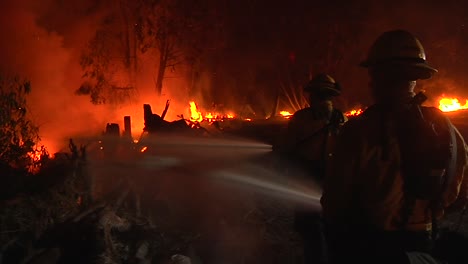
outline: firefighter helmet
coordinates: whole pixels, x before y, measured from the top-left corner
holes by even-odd
[[[317,75],[304,86],[304,91],[307,92],[315,94],[334,96],[337,96],[341,94],[341,88],[339,84],[330,76],[322,73]]]
[[[425,52],[423,47],[419,40],[409,32],[404,30],[395,30],[391,31],[388,31],[380,35],[371,47],[366,60],[359,64],[364,67],[388,66],[398,68],[403,71],[413,79],[427,79],[431,78],[433,74],[437,72],[436,69],[427,64]]]

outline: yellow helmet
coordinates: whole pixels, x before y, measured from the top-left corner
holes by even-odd
[[[304,91],[311,93],[334,96],[337,96],[341,94],[341,88],[339,84],[330,76],[322,73],[317,75],[304,86]]]
[[[423,47],[419,40],[409,32],[404,30],[395,30],[391,31],[388,31],[379,36],[371,47],[366,60],[359,64],[364,67],[389,66],[399,67],[401,71],[405,71],[407,75],[414,79],[426,79],[431,78],[433,74],[437,72],[436,69],[427,64],[425,52]]]

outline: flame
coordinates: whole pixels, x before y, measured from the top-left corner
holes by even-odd
[[[221,121],[226,118],[231,119],[235,117],[236,116],[232,113],[223,114],[214,112],[207,112],[206,114],[202,114],[202,113],[197,106],[197,105],[194,101],[190,101],[189,103],[190,107],[190,112],[191,114],[190,121],[195,122],[201,122],[206,120],[206,121],[210,122],[217,121]]]
[[[288,118],[292,116],[292,114],[288,111],[280,111],[280,115],[281,115],[286,118]]]
[[[357,116],[363,113],[363,110],[361,109],[353,109],[349,111],[344,114],[349,117],[352,116]]]
[[[139,151],[143,153],[144,152],[148,149],[147,148],[146,146],[144,147]]]
[[[211,119],[215,118],[215,115],[214,117],[212,113],[209,113],[205,115],[205,118],[209,120],[210,122],[211,120]]]
[[[194,101],[190,101],[192,102],[189,102],[190,108],[191,118],[190,116],[191,121],[199,122],[203,121],[203,117],[201,113],[198,109],[197,106]]]
[[[34,152],[29,152],[28,155],[33,161],[40,161],[42,157],[42,156],[41,152],[37,151],[32,151]]]
[[[468,100],[465,100],[465,104],[463,105],[462,105],[457,98],[453,98],[443,97],[439,100],[439,109],[444,112],[448,112],[460,110],[464,109],[468,109]]]

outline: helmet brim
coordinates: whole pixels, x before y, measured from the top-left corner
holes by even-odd
[[[338,96],[341,95],[341,90],[335,88],[329,87],[316,89],[310,90],[305,90],[305,92],[307,92],[311,94],[322,95],[334,96]]]
[[[364,61],[359,64],[359,66],[366,68],[385,65],[387,67],[398,67],[402,71],[408,72],[408,75],[413,77],[415,79],[428,79],[430,78],[439,71],[437,69],[429,65],[425,62],[414,62],[410,63],[402,61],[394,60],[396,61],[391,61],[379,63],[371,63],[368,61]]]

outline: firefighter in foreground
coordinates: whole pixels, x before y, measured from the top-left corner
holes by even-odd
[[[341,132],[337,143],[331,172],[325,179],[323,196],[321,200],[324,220],[326,224],[332,263],[350,263],[354,260],[363,263],[437,263],[432,255],[434,238],[437,234],[438,224],[446,209],[466,202],[466,179],[463,174],[467,163],[465,143],[461,135],[445,116],[436,108],[420,106],[425,99],[423,94],[414,94],[416,80],[431,78],[437,70],[427,64],[424,50],[419,40],[410,33],[402,30],[387,31],[377,39],[371,48],[367,58],[360,66],[367,67],[370,78],[370,86],[376,103],[367,109],[361,116],[346,123]]]
[[[347,120],[341,111],[333,107],[332,99],[341,94],[341,89],[338,83],[331,77],[325,74],[317,74],[304,88],[304,92],[309,95],[310,107],[305,108],[294,113],[289,122],[287,131],[284,138],[286,142],[279,148],[280,153],[291,161],[296,169],[291,174],[296,177],[305,172],[306,180],[316,182],[320,187],[328,167],[335,138],[342,124]],[[300,206],[295,210],[295,229],[300,234],[303,239],[304,245],[304,257],[306,263],[319,263],[317,260],[324,262],[325,256],[320,214],[316,211]]]

